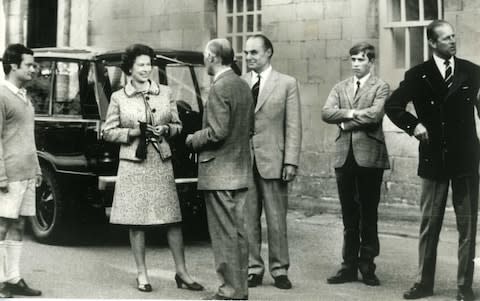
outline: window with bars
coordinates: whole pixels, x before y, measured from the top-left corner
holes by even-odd
[[[379,0],[380,24],[381,24],[380,37],[380,68],[384,71],[382,75],[387,74],[391,74],[395,77],[406,70],[428,59],[431,54],[428,45],[426,33],[426,27],[432,21],[443,17],[443,0]]]
[[[262,26],[261,28],[262,21],[261,8],[262,4],[261,0],[218,0],[217,12],[218,36],[226,38],[231,42],[236,55],[237,63],[243,72],[246,71],[243,54],[244,44],[247,38],[252,35],[261,33]]]

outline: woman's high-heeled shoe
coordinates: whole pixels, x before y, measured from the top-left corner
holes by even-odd
[[[190,284],[188,283],[177,274],[175,274],[175,279],[177,286],[177,288],[182,288],[184,284],[185,285],[187,289],[195,291],[200,291],[204,290],[204,287],[198,283],[196,282],[194,282]]]
[[[138,279],[139,278],[136,278],[137,284],[137,289],[142,292],[152,292],[152,286],[148,283],[144,284],[140,284],[140,283]]]

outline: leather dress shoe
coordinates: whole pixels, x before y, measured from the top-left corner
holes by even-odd
[[[14,297],[12,295],[4,285],[0,290],[0,299],[6,298],[10,298]]]
[[[327,283],[330,284],[340,284],[349,282],[353,282],[358,280],[357,270],[351,271],[353,270],[342,269],[337,272],[337,274],[328,278],[327,279]]]
[[[255,274],[249,274],[248,277],[248,287],[255,287],[262,284],[263,279],[263,275]]]
[[[412,300],[413,299],[418,299],[430,296],[434,295],[433,294],[433,289],[427,287],[420,283],[415,283],[412,288],[411,288],[403,294],[403,298],[406,299]]]
[[[274,277],[274,286],[280,289],[290,289],[292,288],[292,284],[289,279],[287,275],[279,275],[281,276]]]
[[[375,274],[374,272],[368,272],[366,273],[362,273],[362,279],[363,283],[369,286],[376,286],[380,285],[380,282],[378,278]]]
[[[465,288],[459,287],[457,293],[456,300],[461,301],[473,301],[475,298],[473,291],[471,288]]]
[[[20,279],[17,283],[13,284],[6,282],[5,285],[5,289],[9,291],[10,293],[14,295],[31,296],[39,296],[42,294],[40,290],[37,290],[29,287],[24,280],[25,279]]]

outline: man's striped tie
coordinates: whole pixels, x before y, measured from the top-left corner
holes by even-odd
[[[452,68],[449,60],[445,60],[444,63],[446,68],[445,71],[445,83],[448,89],[452,85],[453,81],[453,77]]]

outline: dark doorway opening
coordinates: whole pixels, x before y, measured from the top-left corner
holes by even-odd
[[[58,0],[28,0],[28,18],[27,41],[27,46],[31,48],[38,47],[52,47],[56,46],[57,36],[57,11],[58,9],[57,4]]]

